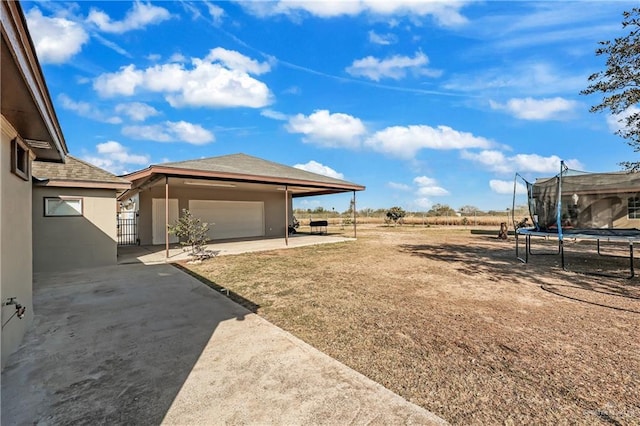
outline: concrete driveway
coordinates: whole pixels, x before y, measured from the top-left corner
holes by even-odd
[[[2,374],[1,425],[64,424],[341,424],[444,424],[442,420],[332,359],[170,265],[129,264],[103,268],[35,276],[34,290],[35,320],[20,349],[11,356]]]

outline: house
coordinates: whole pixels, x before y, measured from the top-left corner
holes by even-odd
[[[130,187],[130,182],[67,154],[65,163],[34,161],[32,171],[34,182],[32,207],[33,229],[33,264],[34,272],[45,272],[113,265],[117,263],[116,196]]]
[[[32,298],[33,251],[32,216],[32,160],[64,162],[68,149],[53,107],[26,23],[24,15],[19,2],[1,0],[0,5],[0,18],[2,29],[2,39],[0,63],[1,123],[0,176],[0,301],[2,328],[1,333],[1,368],[5,365],[8,356],[17,348],[33,319]]]
[[[314,173],[243,154],[232,154],[223,156],[154,165],[124,176],[132,185],[130,190],[121,195],[119,199],[123,202],[137,194],[140,213],[138,231],[141,245],[177,243],[176,237],[167,233],[167,225],[176,222],[182,209],[189,209],[193,215],[212,225],[209,237],[213,239],[251,238],[288,237],[288,227],[292,221],[292,199],[309,196],[353,192],[354,200],[356,191],[363,191],[365,186]]]

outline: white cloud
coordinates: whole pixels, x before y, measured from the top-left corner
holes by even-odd
[[[89,34],[77,23],[62,17],[45,17],[38,8],[34,7],[25,14],[28,24],[30,33],[40,62],[57,64],[64,63],[70,60],[73,56],[81,51],[83,45],[89,41]]]
[[[288,120],[288,116],[284,113],[269,109],[263,109],[260,113],[262,116],[276,120],[283,121],[284,121]]]
[[[442,85],[444,89],[464,92],[525,94],[528,96],[555,95],[559,93],[577,93],[584,88],[588,75],[575,73],[571,74],[565,69],[561,70],[549,64],[540,62],[521,62],[510,67],[493,68],[482,71],[475,70],[471,73],[455,75]]]
[[[477,137],[470,133],[457,131],[447,126],[439,126],[435,128],[424,125],[413,125],[409,126],[393,126],[377,132],[365,141],[364,145],[376,151],[390,154],[403,159],[412,159],[420,149],[436,149],[440,150],[474,148],[488,148],[492,146],[492,142],[482,137]]]
[[[393,34],[390,33],[386,34],[379,34],[372,30],[368,31],[369,41],[374,44],[383,45],[389,45],[393,44],[397,42],[397,37]]]
[[[140,29],[151,24],[157,24],[172,17],[167,9],[139,1],[135,1],[132,8],[126,14],[124,19],[120,21],[114,21],[104,12],[98,9],[92,8],[87,18],[87,22],[94,24],[103,32],[120,34],[128,31]]]
[[[421,197],[414,200],[413,203],[418,209],[419,210],[427,210],[431,209],[432,206],[433,208],[434,203],[432,200],[426,197]]]
[[[461,157],[464,159],[470,160],[485,166],[494,172],[505,173],[510,173],[515,172],[515,165],[509,161],[505,155],[502,152],[494,150],[484,150],[478,153],[471,152],[466,150],[461,152]]]
[[[344,179],[344,175],[327,166],[324,165],[313,160],[312,160],[305,164],[297,164],[293,166],[295,168],[318,174],[338,179]]]
[[[211,17],[213,18],[214,22],[219,24],[222,20],[222,19],[225,14],[225,13],[224,9],[208,1],[204,1],[205,4]]]
[[[265,62],[261,63],[257,61],[247,57],[236,51],[229,50],[218,47],[211,50],[208,55],[204,59],[205,62],[219,62],[227,68],[246,73],[258,75],[263,74],[270,71],[271,68],[269,63]]]
[[[514,181],[509,181],[493,179],[494,180],[490,180],[489,185],[492,191],[499,194],[513,194],[514,190]],[[527,194],[527,190],[525,186],[520,182],[516,182],[516,194],[520,195],[523,194]]]
[[[58,99],[62,108],[68,110],[73,111],[80,116],[88,118],[97,121],[112,124],[120,124],[122,121],[118,116],[109,116],[95,107],[95,106],[87,102],[75,101],[65,94],[59,94]]]
[[[150,158],[148,155],[130,154],[128,149],[118,142],[114,141],[110,141],[96,145],[97,155],[89,155],[82,157],[85,161],[116,174],[122,174],[127,173],[127,166],[131,165],[140,166],[147,166],[150,162]]]
[[[400,183],[398,183],[390,181],[386,184],[387,186],[388,187],[394,190],[405,191],[410,191],[411,189],[412,188],[408,185]]]
[[[296,95],[300,95],[302,92],[302,90],[297,86],[291,86],[283,91],[284,94]]]
[[[578,102],[565,99],[560,97],[537,99],[529,97],[525,98],[513,98],[508,100],[506,104],[501,104],[490,100],[491,108],[497,110],[504,110],[517,118],[528,120],[562,120],[567,118],[574,109],[578,106]]]
[[[205,129],[198,125],[182,121],[175,122],[167,121],[161,124],[142,126],[127,126],[122,129],[122,133],[127,136],[136,139],[149,140],[157,142],[184,142],[195,145],[203,145],[214,141],[215,137],[213,133]]]
[[[115,110],[117,113],[127,115],[132,121],[145,121],[147,118],[158,115],[161,113],[151,106],[144,103],[138,102],[132,102],[130,103],[123,103],[116,105]]]
[[[438,185],[436,180],[432,178],[425,176],[421,176],[414,178],[414,182],[418,187],[416,193],[422,197],[437,196],[442,196],[450,194],[447,190],[439,186]]]
[[[172,107],[192,106],[207,107],[243,107],[260,108],[270,104],[272,96],[266,85],[250,76],[248,72],[265,72],[271,67],[267,64],[257,62],[236,52],[218,48],[212,50],[206,59],[192,58],[191,68],[181,63],[169,63],[161,65],[155,65],[145,69],[138,69],[133,64],[122,67],[118,72],[101,74],[94,81],[93,87],[101,96],[108,97],[120,95],[131,96],[142,90],[163,93]]]
[[[144,82],[144,76],[142,72],[136,70],[135,65],[130,65],[121,68],[119,72],[103,74],[96,78],[93,85],[94,89],[102,96],[114,96],[118,95],[131,96],[135,93],[136,87],[141,86]]]
[[[421,52],[416,52],[414,57],[396,55],[382,60],[371,56],[353,61],[352,65],[346,68],[347,73],[353,76],[360,77],[365,77],[374,81],[378,81],[384,78],[389,78],[397,80],[403,78],[410,72],[416,76],[423,76],[436,77],[441,75],[441,71],[429,69],[427,66],[429,62],[428,56]]]
[[[239,2],[247,11],[261,17],[265,17],[282,14],[296,19],[305,14],[323,18],[331,18],[341,16],[352,16],[364,13],[383,16],[406,16],[411,18],[428,16],[432,16],[441,26],[458,26],[467,23],[467,19],[458,12],[468,2],[458,1],[402,0],[388,1],[372,0],[330,1],[280,0],[267,2]]]
[[[560,173],[560,168],[561,158],[555,155],[544,157],[537,154],[519,154],[509,157],[505,156],[502,152],[493,150],[485,150],[478,153],[474,153],[467,151],[462,151],[461,157],[476,162],[486,167],[490,170],[499,173],[531,172],[549,175],[554,175]],[[572,169],[579,170],[583,168],[582,164],[576,159],[565,160],[566,166]]]
[[[187,59],[182,53],[176,52],[171,55],[169,59],[169,62],[172,62],[183,63],[187,61]]]
[[[626,119],[631,115],[640,113],[640,108],[634,105],[632,105],[623,112],[619,114],[611,114],[607,115],[606,119],[608,127],[613,133],[615,133],[626,129]]]
[[[291,133],[299,133],[305,135],[303,141],[309,143],[314,143],[321,146],[335,148],[339,147],[356,148],[360,145],[360,137],[367,131],[361,120],[348,114],[338,113],[331,113],[327,110],[318,110],[308,116],[301,114],[291,117],[285,127]]]

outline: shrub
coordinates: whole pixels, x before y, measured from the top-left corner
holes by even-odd
[[[190,246],[191,255],[197,256],[204,252],[203,248],[206,244],[207,240],[207,234],[210,228],[208,223],[204,223],[198,218],[194,217],[188,209],[182,209],[182,216],[178,219],[174,225],[169,225],[169,233],[176,235],[181,239],[180,244],[184,246]]]

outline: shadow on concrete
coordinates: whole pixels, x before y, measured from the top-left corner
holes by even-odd
[[[212,289],[226,296],[233,301],[256,314],[261,306],[247,299],[239,294],[224,287],[190,269],[185,267],[178,263],[172,263],[171,265],[185,273],[193,277]]]
[[[10,357],[2,375],[1,424],[160,424],[220,323],[230,320],[242,320],[250,311],[229,302],[196,280],[169,265],[142,265],[138,264],[37,275],[34,281],[35,319],[20,348]],[[244,299],[245,304],[255,310],[258,306]]]

